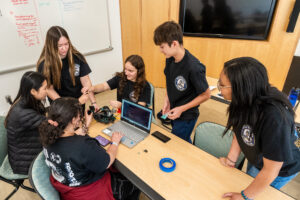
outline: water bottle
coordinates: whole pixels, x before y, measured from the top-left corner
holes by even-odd
[[[293,87],[290,91],[289,96],[289,100],[293,107],[294,107],[298,98],[298,95],[299,93],[296,88]]]

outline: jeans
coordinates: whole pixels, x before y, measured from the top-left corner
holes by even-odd
[[[287,177],[285,177],[277,176],[275,179],[271,184],[271,186],[279,190],[280,189],[286,184],[290,181],[295,177],[296,177],[298,173],[295,174]],[[247,174],[255,178],[259,172],[259,169],[258,169],[254,166],[252,164],[248,163],[247,170]]]
[[[190,120],[184,120],[176,119],[171,121],[172,126],[172,130],[171,132],[177,136],[183,139],[184,140],[189,141],[187,142],[192,143],[191,139],[190,137],[194,127],[197,120],[198,119]]]

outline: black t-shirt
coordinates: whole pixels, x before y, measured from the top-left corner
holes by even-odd
[[[170,103],[171,109],[188,103],[201,94],[207,90],[208,84],[206,78],[206,71],[205,66],[187,50],[185,50],[185,54],[183,58],[180,62],[176,63],[173,57],[166,59],[166,65],[164,71],[166,78],[167,92]],[[181,120],[189,120],[196,119],[199,115],[198,105],[182,113],[180,117]]]
[[[99,144],[97,140],[88,136],[81,136],[76,135],[68,137],[61,137],[53,144],[44,149],[44,153],[46,160],[47,165],[51,168],[53,177],[58,181],[65,185],[72,187],[78,186],[87,185],[96,181],[100,179],[105,173],[110,161],[110,157],[106,152]]]
[[[280,171],[279,175],[284,177],[292,175],[300,171],[300,149],[296,147],[295,142],[297,138],[295,131],[294,120],[292,116],[286,109],[283,105],[279,104],[276,106],[281,106],[287,114],[287,119],[282,119],[279,108],[267,103],[264,107],[262,111],[264,114],[262,118],[254,128],[250,126],[245,124],[242,128],[236,135],[239,145],[242,151],[245,155],[249,162],[259,169],[262,169],[263,165],[263,157],[273,161],[284,162],[284,163]]]
[[[112,91],[114,89],[118,88],[117,89],[117,100],[121,102],[122,102],[122,99],[125,99],[136,103],[139,102],[145,102],[146,104],[150,104],[151,92],[151,88],[148,82],[146,82],[146,84],[143,88],[140,95],[139,96],[138,100],[135,98],[134,93],[134,84],[136,83],[129,80],[128,79],[124,87],[121,96],[119,93],[119,85],[121,78],[122,77],[116,76],[111,79],[107,81],[107,83]]]
[[[88,64],[78,58],[77,56],[73,55],[75,66],[75,74],[74,72],[75,78],[75,86],[73,86],[72,80],[69,71],[69,66],[68,59],[67,57],[63,59],[62,60],[62,64],[63,64],[61,72],[61,87],[60,89],[56,88],[54,88],[57,93],[62,97],[71,97],[78,98],[83,94],[81,93],[82,85],[80,79],[80,78],[85,76],[89,74],[91,70]],[[41,73],[43,73],[44,67],[44,61],[39,65],[38,70]],[[52,85],[53,83],[52,77],[50,78],[51,82],[52,83],[47,83]]]

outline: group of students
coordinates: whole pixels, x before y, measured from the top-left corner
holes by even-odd
[[[137,55],[129,56],[125,61],[124,70],[106,82],[93,86],[89,77],[91,70],[84,57],[71,43],[67,33],[63,28],[55,26],[48,29],[45,45],[37,64],[37,72],[26,72],[22,77],[19,91],[14,101],[10,101],[12,105],[6,117],[5,124],[8,134],[8,157],[14,173],[27,174],[30,164],[36,155],[43,150],[47,165],[51,168],[52,174],[50,178],[51,183],[59,192],[62,199],[138,199],[140,191],[111,166],[115,159],[119,143],[122,137],[122,133],[113,133],[111,139],[112,143],[106,151],[100,147],[98,141],[86,135],[93,116],[84,111],[84,105],[89,99],[96,109],[100,109],[93,94],[117,88],[117,100],[110,101],[111,107],[120,108],[122,99],[126,99],[145,106],[150,103],[151,89],[145,77],[145,66],[142,58]],[[270,85],[266,69],[259,61],[249,57],[231,59],[225,63],[218,82],[218,87],[224,98],[230,101],[228,112],[228,120],[224,135],[231,129],[235,132],[229,154],[224,158],[220,158],[220,163],[228,167],[234,167],[239,156],[242,151],[248,161],[247,173],[255,178],[251,184],[242,191],[236,191],[227,193],[222,196],[233,200],[253,199],[269,185],[279,189],[298,174],[300,170],[300,151],[298,134],[295,128],[293,108],[285,95],[274,87]],[[154,41],[166,58],[164,73],[166,77],[166,94],[161,114],[166,114],[172,122],[172,133],[191,143],[191,134],[199,115],[198,106],[210,98],[210,92],[206,77],[206,70],[204,65],[183,46],[183,35],[180,25],[172,21],[168,21],[157,27],[154,33]],[[47,113],[43,104],[47,96],[51,103]]]

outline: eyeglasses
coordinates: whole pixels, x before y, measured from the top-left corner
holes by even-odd
[[[218,90],[221,91],[221,89],[226,88],[231,88],[231,86],[221,86],[220,84],[220,80],[218,80],[217,85]]]

